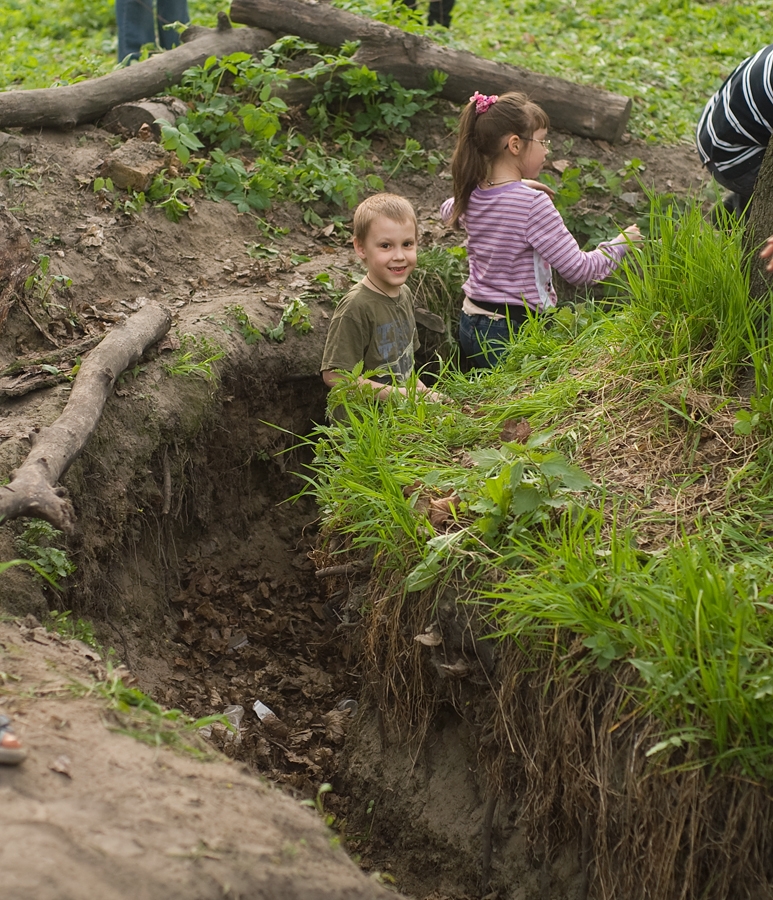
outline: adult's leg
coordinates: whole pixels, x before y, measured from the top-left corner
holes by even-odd
[[[451,23],[451,12],[455,4],[455,0],[430,0],[429,6],[428,25],[439,24],[444,27],[449,28]]]
[[[180,37],[177,31],[166,26],[178,21],[187,24],[190,20],[188,11],[187,0],[157,0],[157,9],[159,40],[160,46],[164,49],[170,49],[180,44]]]
[[[139,59],[141,47],[146,44],[155,44],[155,20],[153,6],[153,0],[115,0],[115,7],[118,37],[118,59],[120,63],[128,59]]]
[[[725,197],[722,202],[728,212],[739,217],[744,213],[747,217],[754,186],[760,169],[761,163],[748,172],[738,176],[731,178],[716,168],[713,162],[708,162],[707,168],[716,181],[723,187],[730,192],[729,196]]]

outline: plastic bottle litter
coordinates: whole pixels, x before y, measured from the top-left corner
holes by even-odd
[[[256,701],[253,705],[253,709],[260,720],[266,733],[271,737],[277,740],[282,740],[286,738],[290,731],[289,727],[277,717],[275,713],[267,706],[260,701]]]
[[[269,716],[275,716],[275,713],[267,706],[257,699],[252,707],[258,718],[262,721]]]
[[[236,730],[224,729],[222,725],[217,726],[225,731],[225,739],[233,741],[237,743],[241,741],[240,724],[244,714],[244,708],[240,705],[229,705],[224,709],[222,714]],[[211,738],[213,731],[213,724],[203,726],[199,729],[199,733],[205,738]]]
[[[337,704],[336,709],[340,711],[348,711],[351,717],[355,716],[358,710],[358,702],[350,697],[341,701]]]
[[[233,740],[238,743],[241,739],[240,730],[240,726],[244,713],[244,708],[240,705],[229,705],[223,710],[223,714],[228,720],[231,725],[235,728],[235,732],[228,731],[226,734],[226,740]]]

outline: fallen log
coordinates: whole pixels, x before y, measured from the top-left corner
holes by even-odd
[[[488,94],[499,94],[511,90],[520,90],[545,109],[554,128],[579,135],[614,142],[620,138],[629,118],[632,101],[624,96],[559,78],[537,74],[522,68],[483,59],[471,53],[443,47],[426,38],[345,11],[324,3],[301,0],[232,0],[230,14],[232,21],[256,27],[270,28],[277,33],[296,35],[304,39],[338,47],[345,41],[359,40],[361,45],[354,57],[357,62],[379,72],[391,74],[406,88],[426,88],[430,74],[435,70],[443,71],[448,77],[441,96],[454,102],[466,103],[475,90]]]
[[[275,41],[275,35],[260,29],[233,29],[225,14],[220,14],[218,29],[195,28],[183,33],[183,44],[177,47],[95,79],[55,88],[0,92],[0,129],[13,127],[70,129],[80,124],[94,122],[119,104],[153,96],[178,83],[187,69],[202,64],[211,56],[221,57],[236,52],[245,52],[255,55]],[[194,38],[185,43],[186,36]]]
[[[30,437],[34,446],[24,463],[12,474],[10,483],[0,487],[0,521],[26,516],[44,519],[58,529],[70,533],[74,530],[75,514],[64,488],[56,484],[80,454],[97,427],[106,401],[119,375],[137,362],[147,348],[159,340],[171,327],[171,315],[166,309],[153,305],[147,305],[109,333],[83,362],[73,384],[69,400],[58,419],[39,433]]]

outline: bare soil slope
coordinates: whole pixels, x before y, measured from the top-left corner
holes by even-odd
[[[6,889],[21,900],[75,900],[87,897],[112,898],[265,898],[271,900],[334,898],[375,898],[393,896],[363,875],[337,845],[316,814],[293,802],[242,766],[210,752],[207,759],[142,742],[128,732],[135,730],[153,742],[154,732],[142,731],[143,723],[112,708],[94,689],[95,680],[104,682],[107,672],[85,644],[61,641],[41,627],[0,625],[3,707],[13,716],[29,750],[29,758],[17,767],[0,766],[0,790],[4,822],[0,857]],[[195,734],[187,740],[204,747]]]

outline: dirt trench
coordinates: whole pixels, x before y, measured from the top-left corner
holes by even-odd
[[[196,377],[171,378],[163,372],[164,356],[151,351],[136,377],[126,380],[109,402],[94,441],[63,479],[79,513],[79,529],[65,547],[79,568],[61,597],[20,570],[7,572],[2,603],[8,612],[44,620],[51,608],[65,608],[93,623],[102,646],[112,647],[138,687],[160,704],[199,719],[239,705],[244,711],[237,740],[216,725],[209,740],[228,757],[288,791],[295,800],[315,800],[321,784],[332,784],[332,792],[319,795],[327,822],[366,872],[377,872],[411,896],[437,899],[482,896],[483,847],[492,848],[492,826],[508,860],[498,879],[517,871],[516,885],[544,893],[544,876],[532,870],[527,848],[512,825],[514,810],[503,806],[486,826],[486,780],[478,773],[475,737],[450,707],[440,712],[420,749],[386,733],[372,694],[361,680],[358,606],[364,592],[363,579],[317,578],[317,510],[311,497],[298,496],[312,448],[301,441],[325,416],[325,393],[318,375],[305,377],[319,350],[317,338],[290,336],[284,345],[245,349],[237,343],[217,386]],[[40,424],[50,420],[56,405],[56,389],[35,407]],[[13,540],[24,522],[3,527],[4,559],[13,555]],[[277,716],[262,721],[252,710],[258,700]],[[6,463],[13,447],[6,443]]]
[[[20,571],[7,572],[3,607],[35,626],[54,606],[92,621],[102,645],[112,647],[138,687],[159,703],[198,719],[238,705],[244,710],[237,739],[216,725],[209,739],[226,756],[288,790],[294,799],[314,800],[322,784],[333,784],[332,792],[320,795],[329,823],[365,871],[378,872],[413,896],[434,898],[479,896],[481,831],[484,804],[475,773],[471,738],[462,741],[459,722],[441,719],[417,762],[408,747],[382,740],[379,715],[360,681],[356,594],[340,590],[340,579],[316,578],[317,511],[311,497],[294,498],[303,486],[303,466],[312,451],[298,440],[325,416],[325,398],[320,379],[301,377],[306,353],[315,354],[315,344],[291,339],[282,347],[239,356],[224,369],[219,389],[195,377],[167,381],[163,393],[149,387],[161,376],[161,358],[144,360],[145,370],[122,387],[108,405],[96,439],[64,479],[79,512],[79,530],[66,547],[79,569],[62,597]],[[251,707],[258,700],[277,716],[261,721]],[[21,525],[5,527],[6,559],[12,552],[12,535]]]

